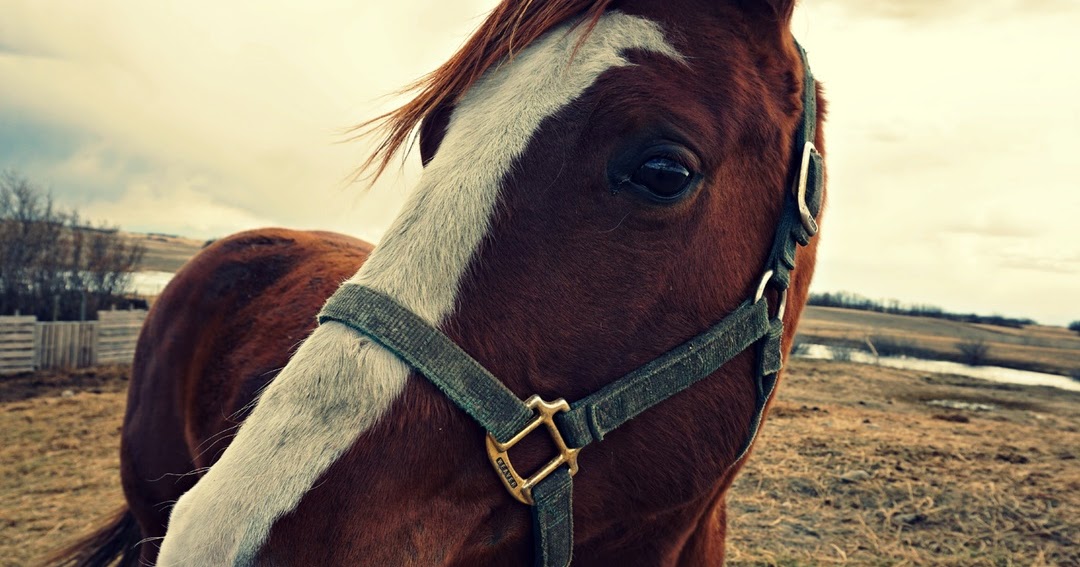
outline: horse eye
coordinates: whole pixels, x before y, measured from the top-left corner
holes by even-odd
[[[690,184],[694,177],[693,173],[685,166],[677,161],[668,158],[658,157],[653,157],[639,166],[629,179],[634,183],[663,199],[671,199],[680,195]]]

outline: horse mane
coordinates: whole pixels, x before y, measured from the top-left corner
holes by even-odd
[[[486,71],[515,54],[555,27],[573,17],[584,16],[581,21],[587,23],[586,33],[581,36],[583,41],[613,0],[503,0],[489,15],[462,47],[443,65],[403,89],[400,93],[417,93],[414,98],[400,107],[350,128],[350,140],[375,135],[378,142],[375,149],[353,175],[353,180],[366,179],[372,183],[382,175],[396,155],[413,145],[421,122],[442,106],[456,104]]]

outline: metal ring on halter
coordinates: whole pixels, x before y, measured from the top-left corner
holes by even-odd
[[[753,299],[753,303],[758,303],[764,295],[764,293],[769,282],[774,274],[774,270],[767,270],[763,275],[760,282]]]
[[[797,203],[799,210],[801,222],[808,235],[812,237],[818,232],[818,226],[806,202],[806,193],[809,174],[810,163],[812,154],[817,153],[816,148],[812,142],[807,141],[803,151],[796,190]]]
[[[768,270],[763,275],[754,296],[753,303],[756,303],[762,299],[770,281],[774,274],[774,270]],[[788,295],[786,288],[780,292],[780,303],[778,307],[776,318],[782,320],[786,311]]]
[[[777,312],[776,319],[783,319],[785,314],[788,300],[788,290],[784,289],[780,294],[780,303]]]

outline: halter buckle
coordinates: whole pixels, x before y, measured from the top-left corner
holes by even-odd
[[[518,433],[504,444],[489,433],[486,442],[489,459],[506,488],[515,499],[525,504],[533,505],[532,489],[541,481],[564,464],[568,465],[572,477],[578,471],[577,456],[581,448],[569,448],[556,425],[553,418],[557,413],[569,411],[570,407],[567,401],[561,398],[552,402],[546,402],[536,395],[532,395],[525,403],[527,407],[536,411],[536,417]],[[546,426],[559,454],[528,478],[523,478],[512,465],[508,454],[509,450],[541,425]]]
[[[813,237],[819,230],[816,221],[810,211],[806,201],[806,194],[809,175],[810,164],[812,155],[817,152],[816,148],[812,142],[807,141],[804,148],[801,160],[798,182],[796,189],[796,194],[800,217],[803,226],[809,237]]]

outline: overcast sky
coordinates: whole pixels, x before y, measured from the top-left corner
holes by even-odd
[[[103,0],[85,1],[0,0],[0,163],[50,187],[58,201],[126,229],[208,238],[265,225],[333,229],[376,240],[396,213],[419,168],[414,161],[367,194],[342,182],[365,155],[364,143],[339,143],[342,129],[394,104],[388,94],[443,62],[496,2],[489,0],[259,2]],[[936,304],[955,310],[1023,316],[1058,325],[1079,318],[1080,227],[1080,70],[1080,2],[1071,0],[805,0],[793,23],[831,102],[827,130],[830,203],[823,224],[821,257],[814,287],[818,291],[850,290],[870,296]]]

